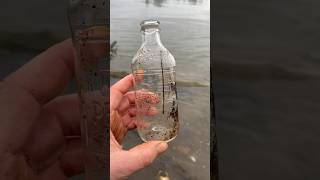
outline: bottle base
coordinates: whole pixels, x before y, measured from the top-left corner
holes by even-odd
[[[163,126],[159,125],[156,125],[152,127],[147,129],[138,129],[138,133],[141,140],[145,142],[152,141],[162,141],[169,142],[175,139],[177,135],[178,131],[177,129],[169,128],[169,129]]]

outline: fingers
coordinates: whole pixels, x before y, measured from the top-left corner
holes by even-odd
[[[156,104],[160,102],[160,99],[158,95],[148,91],[140,90],[135,92],[134,91],[128,92],[126,93],[122,99],[118,108],[119,113],[122,115],[128,111],[128,109],[132,109],[136,107],[135,104],[136,99],[137,101],[137,103],[140,108],[144,109],[145,110],[141,113],[145,114],[154,115],[157,110],[158,109],[152,108],[152,105]],[[153,112],[148,112],[146,111],[153,110]]]
[[[84,169],[84,161],[83,157],[84,157],[80,139],[72,139],[67,142],[65,146],[64,151],[60,156],[58,161],[54,161],[48,168],[38,174],[38,178],[37,179],[49,180],[66,179],[71,176],[77,175],[83,173]]]
[[[132,118],[136,116],[137,115],[137,111],[135,107],[131,107],[133,108],[128,109],[127,113],[129,117],[133,117]]]
[[[128,92],[130,88],[132,88],[134,84],[133,85],[134,81],[133,76],[131,73],[130,75],[128,75],[123,78],[113,85],[111,88],[112,91],[118,91],[123,94],[127,93]]]
[[[4,81],[12,85],[20,87],[24,89],[34,96],[34,97],[40,104],[44,104],[58,95],[64,88],[74,75],[74,61],[73,48],[71,40],[69,39],[58,44],[50,48],[36,57],[31,61],[4,79]]]
[[[114,136],[119,143],[121,144],[123,138],[127,132],[127,130],[126,126],[121,118],[122,118],[117,111],[111,111],[110,114],[110,130],[114,135]]]
[[[130,130],[135,128],[136,127],[135,118],[130,116],[129,114],[125,114],[122,118],[124,124],[127,130]]]
[[[156,104],[160,102],[160,97],[156,94],[152,92],[144,90],[138,90],[140,91],[136,91],[136,100],[138,104]]]
[[[119,81],[111,87],[110,100],[110,110],[120,109],[122,112],[132,104],[136,101],[140,102],[141,103],[148,103],[155,104],[160,102],[160,99],[158,95],[154,93],[148,91],[142,90],[136,91],[135,93],[131,92],[127,92],[132,88],[133,88],[134,82],[134,78],[132,74],[130,74],[125,77]]]
[[[59,97],[45,105],[42,110],[39,116],[35,122],[30,135],[23,148],[31,161],[35,162],[36,166],[46,167],[52,163],[59,155],[63,149],[67,136],[80,136],[80,122],[79,107],[78,100],[76,95],[69,95],[67,96]]]
[[[80,138],[74,138],[76,139],[72,139],[68,140],[67,145],[66,143],[65,149],[63,153],[60,157],[60,166],[61,168],[68,177],[76,175],[82,173],[84,170],[84,160],[83,158],[84,156]]]
[[[72,95],[60,96],[53,100],[44,107],[50,112],[54,113],[61,126],[64,136],[80,136],[80,121],[81,117],[80,116],[79,99],[78,95],[74,94],[70,94]]]
[[[142,119],[136,119],[135,122],[136,128],[140,129],[144,129],[150,127],[151,123],[146,121]]]
[[[59,123],[56,119],[55,115],[51,113],[46,111],[42,111],[39,116],[35,123],[31,133],[28,138],[23,148],[25,154],[28,158],[30,166],[40,172],[49,167],[58,159],[60,154],[63,150],[63,146],[65,142],[65,138]]]
[[[158,110],[156,107],[149,106],[148,108],[144,108],[139,110],[133,109],[129,112],[134,113],[136,113],[133,115],[138,115],[138,114],[140,115],[153,116],[157,114],[158,114],[159,111]]]
[[[143,168],[151,164],[155,159],[158,156],[166,150],[168,146],[167,143],[160,141],[149,141],[151,142],[144,143],[133,148],[128,151],[119,152],[113,153],[110,157],[111,162],[110,163],[110,174],[113,175],[110,179],[122,179]]]
[[[0,81],[0,112],[1,116],[0,121],[0,149],[8,152],[12,151],[14,152],[21,148],[21,147],[26,140],[28,135],[32,131],[32,127],[41,110],[41,108],[36,100],[28,93],[20,88],[10,86],[6,83]]]
[[[129,150],[129,156],[127,157],[128,161],[128,166],[132,166],[131,167],[127,169],[131,169],[132,170],[131,174],[132,173],[145,167],[151,164],[155,159],[155,158],[166,150],[168,146],[167,143],[160,141],[149,141],[151,142],[144,143],[137,146]]]
[[[134,117],[138,115],[154,116],[154,115],[158,114],[159,111],[156,107],[150,106],[147,108],[142,109],[138,110],[137,109],[135,106],[134,107],[130,107],[124,112],[120,114],[121,116],[128,115],[133,118]]]
[[[40,180],[66,180],[67,178],[61,169],[58,162],[54,163],[56,164],[53,164],[48,168],[44,171],[43,171],[39,174],[37,174],[37,178],[35,179]]]
[[[132,90],[131,92],[127,92],[122,99],[120,104],[118,108],[119,113],[121,114],[125,113],[128,109],[134,107],[135,105],[135,94]]]
[[[149,141],[151,142],[144,143],[133,148],[129,150],[129,155],[128,159],[131,164],[134,168],[133,170],[136,171],[145,167],[149,165],[153,162],[155,158],[166,150],[168,146],[167,143],[160,141]]]
[[[115,84],[111,87],[110,96],[110,111],[114,110],[118,108],[122,99],[125,93],[126,94],[129,90],[129,89],[133,87],[133,77],[132,75],[128,75],[122,79]]]
[[[136,83],[142,82],[144,79],[144,70],[141,69],[139,70],[134,71],[133,75],[134,73],[134,78]]]

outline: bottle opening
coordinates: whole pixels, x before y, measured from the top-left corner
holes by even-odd
[[[156,20],[150,19],[149,20],[145,20],[140,23],[141,29],[141,31],[145,31],[147,29],[159,29],[160,22]]]

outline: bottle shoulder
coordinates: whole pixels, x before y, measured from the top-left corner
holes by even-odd
[[[164,47],[147,47],[141,46],[143,47],[139,48],[137,52],[133,58],[131,63],[133,67],[134,66],[137,65],[141,67],[142,68],[151,68],[153,65],[156,69],[161,63],[165,67],[172,67],[176,66],[175,58],[174,57],[170,52],[169,50]]]

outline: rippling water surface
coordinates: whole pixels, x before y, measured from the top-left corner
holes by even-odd
[[[181,81],[200,82],[208,84],[210,80],[209,76],[210,68],[210,64],[209,60],[210,56],[210,1],[182,1],[177,0],[159,1],[140,1],[118,0],[111,0],[111,41],[117,41],[118,53],[111,65],[111,70],[116,71],[122,70],[126,71],[130,71],[130,63],[133,56],[141,45],[140,22],[145,19],[155,18],[160,21],[161,33],[161,39],[165,47],[173,54],[176,59],[177,65],[177,78]]]

